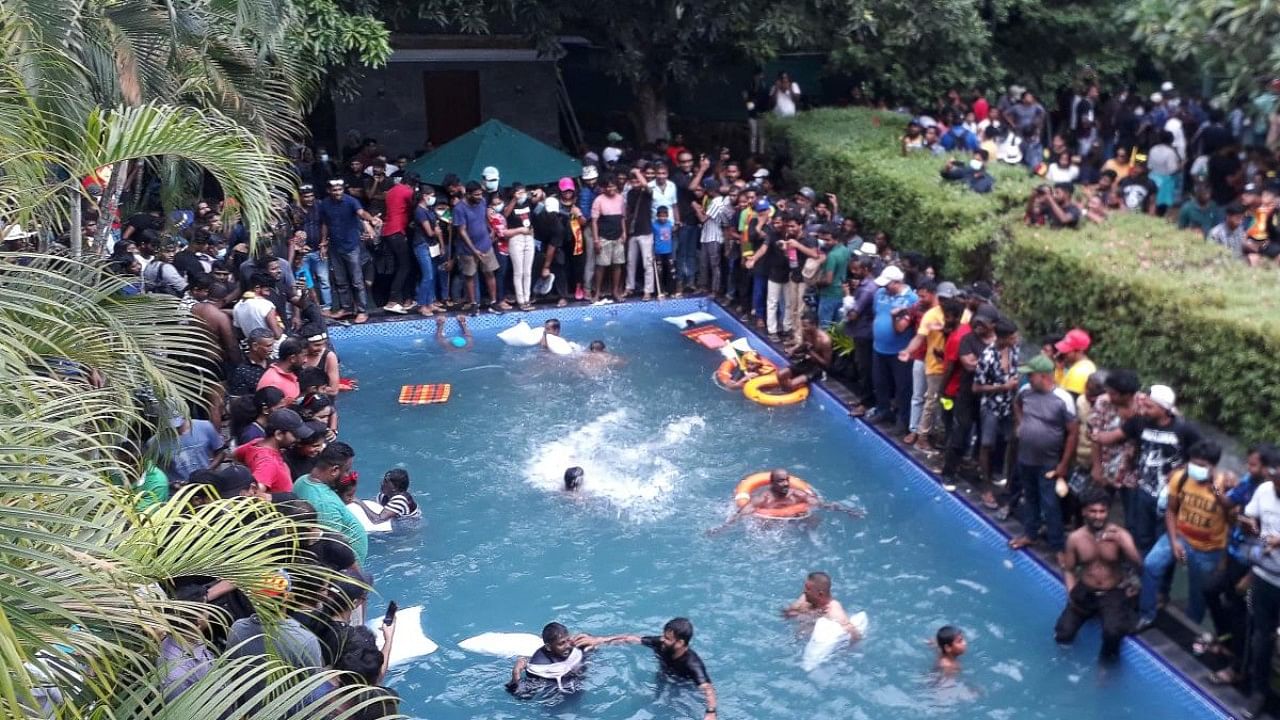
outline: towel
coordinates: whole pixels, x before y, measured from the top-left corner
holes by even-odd
[[[400,404],[419,405],[444,403],[449,400],[451,392],[451,384],[426,384],[422,385],[407,385],[402,387],[399,398]]]

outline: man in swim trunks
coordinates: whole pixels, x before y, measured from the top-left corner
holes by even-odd
[[[863,513],[836,503],[825,502],[813,490],[802,490],[791,487],[789,473],[785,468],[773,469],[770,475],[770,484],[767,491],[753,496],[750,502],[742,507],[722,525],[709,531],[709,535],[719,534],[736,522],[761,510],[786,507],[801,504],[808,505],[808,510],[821,509],[829,509],[847,513],[854,517],[862,517]]]
[[[1068,602],[1055,626],[1055,638],[1058,643],[1070,644],[1085,622],[1096,614],[1101,618],[1103,639],[1100,657],[1106,661],[1118,655],[1122,640],[1133,628],[1132,603],[1123,585],[1125,574],[1121,565],[1127,561],[1131,568],[1142,568],[1143,561],[1129,532],[1122,527],[1109,521],[1110,498],[1104,490],[1093,488],[1087,491],[1082,501],[1085,524],[1068,536],[1062,562]]]
[[[741,365],[734,367],[730,375],[730,379],[724,384],[727,389],[740,389],[745,386],[748,381],[763,374],[765,367],[763,360],[758,354],[752,352],[743,355]]]
[[[832,363],[833,351],[830,337],[819,325],[816,314],[807,311],[801,321],[801,343],[791,354],[792,366],[778,370],[778,380],[780,389],[785,392],[792,392],[811,383],[824,380],[826,371]]]
[[[508,692],[523,699],[528,699],[540,691],[554,687],[562,693],[570,694],[579,691],[581,678],[585,674],[584,645],[589,636],[581,635],[573,638],[565,626],[555,621],[544,626],[541,634],[544,644],[530,657],[519,657],[512,671],[512,678],[505,686]]]
[[[578,646],[584,649],[605,645],[641,644],[653,650],[658,659],[663,673],[678,680],[690,680],[705,694],[706,706],[703,720],[717,720],[717,699],[715,690],[701,658],[689,646],[694,630],[692,623],[686,618],[676,617],[665,624],[662,636],[621,635],[602,637],[581,636],[574,639]]]
[[[814,620],[824,617],[841,625],[854,641],[861,638],[861,634],[851,623],[841,603],[832,596],[832,580],[826,572],[811,572],[806,579],[802,595],[793,603],[783,610],[783,617],[788,618],[806,617]]]

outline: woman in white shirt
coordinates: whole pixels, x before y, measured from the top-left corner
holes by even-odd
[[[1079,167],[1073,163],[1071,153],[1065,151],[1059,154],[1054,162],[1048,168],[1046,172],[1046,179],[1052,184],[1066,183],[1074,184],[1079,176]]]

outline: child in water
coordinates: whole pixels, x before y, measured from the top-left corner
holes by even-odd
[[[385,473],[377,500],[382,507],[380,512],[375,513],[363,502],[359,503],[370,521],[376,523],[392,520],[421,518],[421,511],[413,497],[409,492],[409,475],[403,468],[393,468]]]
[[[967,651],[967,644],[964,634],[960,629],[950,625],[945,625],[937,631],[935,640],[939,651],[939,655],[936,665],[937,670],[946,675],[953,675],[960,670],[959,658]]]

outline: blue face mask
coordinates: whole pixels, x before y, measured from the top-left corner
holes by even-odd
[[[1210,473],[1209,468],[1196,464],[1192,463],[1187,465],[1186,473],[1192,479],[1198,482],[1204,482],[1208,480]]]

